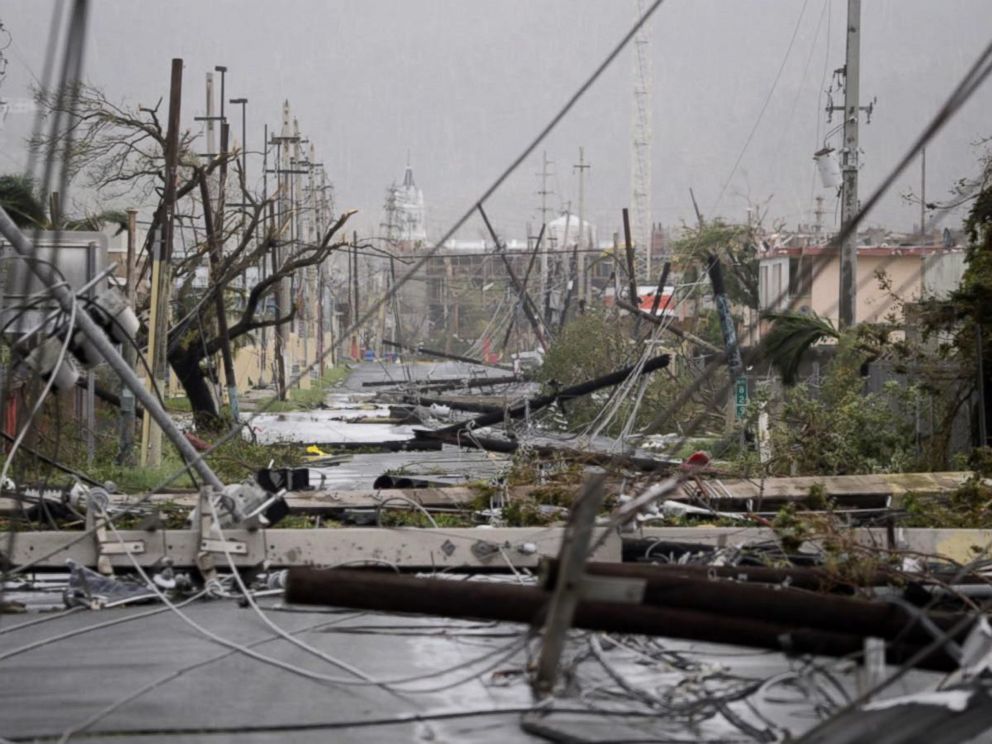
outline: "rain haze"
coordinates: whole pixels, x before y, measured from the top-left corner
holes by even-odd
[[[170,58],[184,58],[183,126],[199,131],[193,117],[204,113],[204,75],[218,64],[227,66],[227,97],[247,97],[248,176],[260,186],[263,124],[278,128],[285,98],[335,187],[335,207],[360,209],[355,225],[370,236],[379,229],[387,186],[402,178],[408,160],[426,201],[428,238],[437,240],[521,151],[630,28],[637,12],[635,2],[571,1],[433,2],[106,2],[93,2],[86,47],[84,77],[116,101],[149,105],[167,97]],[[836,0],[666,0],[650,21],[651,219],[670,228],[695,219],[688,188],[693,188],[704,216],[744,221],[750,206],[760,208],[766,225],[811,223],[816,195],[825,197],[825,228],[838,227],[837,194],[821,187],[812,158],[839,121],[825,122],[826,91],[844,60],[846,3]],[[861,195],[865,197],[903,154],[978,54],[992,25],[992,5],[982,0],[874,0],[863,5],[860,97],[864,105],[878,98],[870,123],[861,127]],[[550,159],[549,208],[576,212],[578,147],[591,167],[586,173],[586,213],[603,237],[618,229],[620,208],[630,205],[634,61],[632,44],[487,204],[488,211],[502,235],[524,239],[528,223],[539,224],[541,152]],[[54,3],[7,0],[1,17],[12,38],[7,75],[0,92],[12,105],[0,137],[4,170],[16,171],[26,164],[24,141],[32,124],[30,85],[41,76]],[[988,135],[992,89],[980,90],[927,149],[927,200],[947,199],[956,180],[978,173],[979,141]],[[920,189],[919,168],[910,168],[868,218],[868,224],[909,231],[918,221],[919,207],[900,195]],[[482,223],[472,219],[458,237],[483,238]],[[959,226],[960,212],[944,221]]]
[[[812,744],[992,744],[992,33],[990,0],[0,0],[0,742],[320,743],[789,742]]]

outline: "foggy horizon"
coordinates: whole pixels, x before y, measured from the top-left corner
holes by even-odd
[[[111,0],[92,3],[83,77],[116,102],[149,105],[167,97],[170,59],[184,58],[182,125],[196,134],[205,106],[205,73],[227,65],[226,98],[247,97],[248,176],[260,189],[263,124],[278,130],[284,98],[327,169],[338,210],[356,207],[355,225],[364,236],[378,233],[387,186],[402,179],[408,157],[426,202],[428,238],[436,241],[529,142],[634,23],[636,3],[574,2],[355,2],[178,2],[167,5]],[[823,109],[834,69],[843,66],[845,1],[837,0],[756,0],[745,2],[667,0],[648,23],[653,74],[652,220],[669,228],[696,221],[688,189],[693,188],[704,216],[742,222],[750,205],[767,211],[764,225],[811,223],[815,196],[824,196],[827,230],[838,226],[836,193],[821,187],[812,158],[829,127]],[[992,27],[992,5],[978,1],[879,0],[862,6],[861,103],[877,102],[871,122],[861,126],[861,198],[866,198],[909,147],[985,44],[985,29]],[[502,236],[523,239],[527,224],[538,225],[540,152],[553,161],[549,207],[578,213],[576,164],[581,145],[588,163],[585,213],[604,239],[619,226],[621,208],[631,205],[631,128],[634,75],[633,53],[629,45],[565,120],[487,203],[487,211]],[[4,173],[21,171],[34,114],[23,111],[34,78],[41,76],[53,2],[13,2],[1,18],[11,35],[8,72],[0,92],[13,106],[0,135]],[[944,201],[957,180],[977,175],[992,94],[987,86],[980,90],[927,148],[927,201]],[[919,221],[919,207],[899,195],[921,189],[918,163],[905,173],[864,223],[909,232]],[[481,222],[473,218],[457,235],[470,240],[485,236]],[[232,137],[241,140],[240,108],[227,105]],[[964,211],[957,209],[941,225],[959,227]]]

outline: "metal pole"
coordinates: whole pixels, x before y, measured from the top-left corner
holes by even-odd
[[[210,484],[218,488],[223,488],[223,484],[202,459],[155,397],[141,382],[113,346],[111,342],[86,311],[76,311],[76,325],[140,402],[177,448],[185,460]],[[40,280],[51,288],[51,292],[66,312],[71,312],[75,299],[71,290],[60,283],[54,274],[54,270],[46,264],[31,261],[30,266]],[[18,254],[27,257],[36,255],[34,247],[10,218],[5,210],[0,206],[0,233],[7,239]]]
[[[842,230],[848,226],[858,210],[859,119],[860,115],[859,93],[860,27],[861,0],[848,0],[847,39],[845,74],[845,92],[843,134],[841,221]],[[843,328],[853,326],[856,320],[858,254],[856,231],[852,231],[843,242],[840,251],[839,326]]]

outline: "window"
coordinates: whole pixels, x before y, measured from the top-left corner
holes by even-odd
[[[793,297],[807,297],[811,295],[812,285],[812,256],[801,256],[789,259],[789,295]]]

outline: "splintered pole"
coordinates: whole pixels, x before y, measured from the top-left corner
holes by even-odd
[[[544,697],[552,692],[557,679],[561,654],[580,600],[585,566],[590,547],[597,514],[602,504],[605,473],[600,471],[589,474],[586,478],[582,490],[573,507],[562,540],[559,556],[557,580],[552,591],[541,651],[534,683],[534,689],[538,696]]]
[[[626,258],[629,288],[629,301],[635,306],[640,307],[640,300],[637,290],[637,283],[635,271],[634,254],[634,248],[632,243],[628,208],[623,208],[622,213],[622,218],[624,234]],[[635,316],[634,335],[637,335],[640,321],[639,316]]]
[[[157,387],[163,394],[167,383],[168,369],[166,355],[171,286],[171,263],[173,244],[174,215],[176,196],[176,175],[178,159],[183,60],[177,58],[172,60],[168,122],[165,147],[165,179],[163,199],[160,208],[160,241],[152,241],[156,247],[153,256],[151,312],[149,338],[150,364],[153,376],[148,385]],[[145,405],[142,436],[141,465],[161,466],[162,446],[162,432]]]

